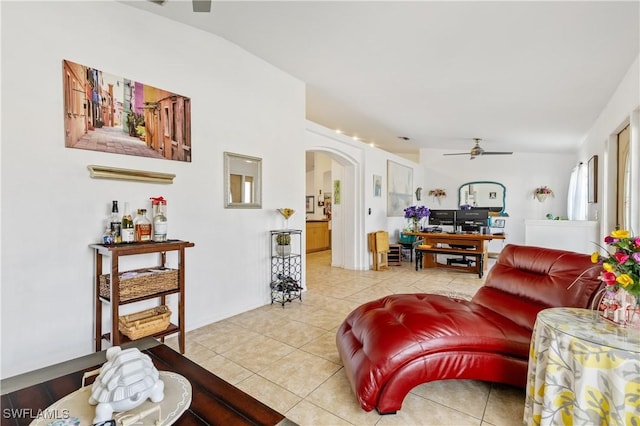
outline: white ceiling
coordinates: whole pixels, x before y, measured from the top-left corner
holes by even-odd
[[[636,1],[544,1],[461,2],[443,1],[213,1],[211,13],[193,13],[190,0],[166,0],[163,5],[138,0],[125,3],[221,36],[299,79],[307,83],[307,119],[402,155],[414,153],[421,147],[445,149],[457,152],[470,150],[474,137],[483,138],[482,146],[489,151],[544,152],[570,152],[578,146],[639,53],[640,27],[640,3]],[[410,142],[399,140],[399,136],[410,137]]]

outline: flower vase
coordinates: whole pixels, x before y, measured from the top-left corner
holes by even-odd
[[[439,205],[441,205],[441,200],[442,196],[436,196],[436,199]]]
[[[536,196],[539,202],[544,202],[547,198],[548,194],[542,193],[537,193]]]
[[[417,218],[413,218],[412,223],[412,232],[420,232],[420,220]]]
[[[606,291],[600,304],[600,317],[605,320],[623,328],[629,328],[640,329],[640,301],[638,297],[634,296],[622,289],[618,289],[615,293]]]

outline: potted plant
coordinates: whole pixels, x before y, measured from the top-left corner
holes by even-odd
[[[278,233],[276,236],[276,252],[281,256],[288,256],[291,252],[291,237],[289,233]]]
[[[533,191],[534,198],[537,198],[539,202],[542,202],[546,200],[546,199],[549,195],[554,196],[553,191],[549,188],[546,186],[542,186],[537,188]]]

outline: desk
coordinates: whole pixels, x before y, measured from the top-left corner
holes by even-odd
[[[552,308],[540,311],[535,324],[531,342],[524,416],[524,425],[604,424],[611,425],[623,425],[640,424],[640,329],[623,329],[599,319],[596,311],[574,308]]]
[[[134,345],[150,356],[157,369],[176,372],[188,379],[192,387],[192,401],[188,410],[177,420],[176,425],[296,425],[282,415],[168,347],[149,338],[136,341]],[[97,369],[105,360],[105,350],[77,359],[12,378],[2,380],[2,392],[9,392],[1,396],[2,409],[12,409],[1,416],[1,425],[29,425],[40,410],[44,410],[59,399],[80,388],[83,372]]]
[[[420,237],[425,241],[421,244],[430,245],[435,248],[439,245],[459,245],[474,246],[479,251],[483,252],[483,269],[485,272],[487,268],[488,250],[488,241],[496,239],[505,239],[505,235],[477,234],[457,234],[435,233],[413,232],[406,235],[415,235]],[[423,265],[426,268],[440,267],[466,270],[470,272],[476,272],[476,268],[471,268],[467,267],[443,264],[437,262],[436,254],[428,254],[424,256]]]

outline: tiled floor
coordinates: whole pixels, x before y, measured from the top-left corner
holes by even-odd
[[[302,302],[294,301],[283,308],[278,304],[264,306],[187,333],[186,355],[215,374],[267,404],[301,425],[521,425],[524,406],[524,390],[507,386],[467,380],[453,380],[433,382],[416,387],[405,399],[402,408],[397,414],[381,416],[374,411],[366,412],[360,408],[345,377],[335,344],[335,332],[346,315],[361,303],[393,293],[440,292],[471,296],[483,282],[476,275],[454,271],[429,269],[416,272],[408,262],[385,271],[352,271],[330,267],[330,251],[307,255],[307,290]],[[176,338],[166,342],[177,348]]]

